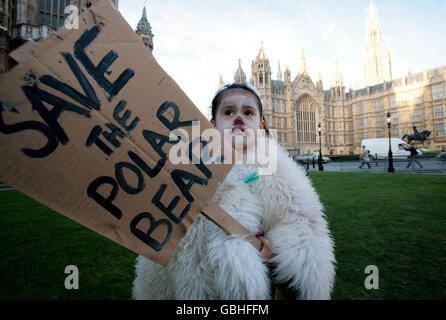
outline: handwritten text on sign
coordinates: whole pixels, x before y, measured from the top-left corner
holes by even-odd
[[[82,88],[83,94],[65,83],[48,74],[33,79],[32,71],[28,76],[28,83],[20,88],[43,121],[25,121],[12,124],[4,123],[3,111],[19,111],[2,106],[0,110],[0,132],[7,135],[27,130],[33,130],[45,137],[46,144],[38,149],[22,148],[22,153],[31,158],[44,158],[56,151],[60,144],[67,146],[70,142],[70,138],[59,121],[59,117],[65,112],[73,113],[85,118],[90,118],[93,110],[101,111],[101,104],[93,87],[86,74],[81,69],[81,65],[88,74],[107,94],[107,99],[110,104],[123,88],[130,83],[135,74],[134,70],[126,68],[113,83],[106,79],[107,70],[119,57],[115,51],[108,52],[96,66],[86,54],[86,49],[96,38],[101,31],[97,26],[84,32],[74,44],[74,56],[67,52],[61,52],[62,57]],[[148,181],[159,174],[168,160],[167,151],[163,149],[166,143],[173,145],[181,140],[172,141],[168,136],[146,129],[141,129],[141,134],[148,145],[160,158],[152,168],[136,152],[128,151],[128,159],[118,162],[114,165],[115,171],[113,176],[101,176],[94,179],[89,185],[86,191],[87,195],[111,214],[116,220],[121,220],[124,213],[114,201],[121,190],[130,195],[140,194],[145,188]],[[181,197],[178,193],[167,206],[162,200],[168,184],[161,184],[151,200],[152,204],[164,214],[165,218],[156,220],[150,212],[141,212],[132,219],[129,227],[133,235],[156,251],[160,251],[169,240],[174,224],[179,224],[187,215],[195,198],[190,190],[194,184],[206,186],[213,173],[204,165],[203,161],[193,162],[203,175],[202,177],[188,171],[176,169],[170,172],[170,177],[188,204],[183,208],[176,209]],[[127,106],[127,100],[120,100],[114,108],[113,117],[116,123],[107,122],[104,126],[94,125],[85,141],[86,148],[98,147],[106,156],[113,155],[114,149],[120,147],[127,134],[139,127],[140,119],[136,116],[132,117],[132,111]],[[166,101],[157,108],[156,117],[171,132],[179,128],[192,126],[193,121],[180,121],[180,109],[174,102]],[[74,104],[39,87],[38,82],[69,97],[79,104]],[[158,241],[150,235],[161,226],[164,226],[165,238]],[[144,219],[149,228],[145,231],[139,227]],[[100,186],[108,185],[109,192],[100,191]],[[130,172],[136,179],[136,184],[128,178]],[[200,137],[198,143],[204,144]],[[190,147],[198,142],[192,141]],[[46,105],[53,106],[49,110]],[[189,152],[191,160],[193,155]]]

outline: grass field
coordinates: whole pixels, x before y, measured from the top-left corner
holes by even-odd
[[[444,200],[446,188],[446,176],[435,175],[311,172],[310,176],[324,204],[331,231],[336,244],[337,273],[332,299],[446,299],[446,205]],[[134,260],[137,255],[102,237],[25,196],[16,191],[0,191],[0,299],[129,299],[134,275]],[[64,270],[67,265],[76,265],[79,270],[79,290],[66,290],[64,286],[65,275]],[[363,270],[369,265],[376,265],[379,271],[379,290],[368,290],[363,286],[366,275]]]

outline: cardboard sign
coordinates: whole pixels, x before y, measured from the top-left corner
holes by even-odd
[[[207,207],[219,184],[226,176],[233,165],[193,163],[173,165],[169,159],[169,151],[180,139],[172,141],[169,137],[174,130],[180,128],[191,134],[193,121],[199,121],[201,131],[210,128],[211,124],[192,103],[173,80],[162,70],[141,40],[108,1],[100,1],[81,16],[78,30],[62,30],[32,48],[31,56],[22,53],[23,61],[0,80],[0,180],[53,209],[131,250],[165,266],[173,254],[177,245],[201,210]]]

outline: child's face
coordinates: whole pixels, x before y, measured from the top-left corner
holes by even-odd
[[[250,140],[258,129],[262,129],[264,125],[264,121],[261,121],[261,116],[257,99],[253,94],[243,89],[235,88],[224,92],[216,112],[214,125],[224,136],[225,130],[229,130],[230,136],[244,135]]]

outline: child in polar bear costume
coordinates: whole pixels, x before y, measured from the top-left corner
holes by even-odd
[[[275,284],[286,283],[288,288],[300,299],[330,299],[335,274],[333,244],[323,212],[323,207],[304,169],[297,165],[279,145],[277,149],[277,169],[273,175],[261,175],[257,181],[248,184],[242,180],[260,169],[254,164],[235,164],[214,195],[213,200],[252,233],[258,235],[264,246],[260,252],[250,243],[241,237],[228,235],[201,213],[180,243],[167,267],[163,267],[141,256],[137,257],[136,276],[133,286],[133,299],[271,299],[271,287]],[[260,96],[256,88],[247,83],[234,83],[221,87],[212,101],[212,122],[222,134],[229,129],[230,136],[244,136],[243,150],[247,155],[252,149],[252,129],[266,129]],[[273,267],[270,273],[268,266]],[[274,143],[272,138],[269,143]]]

